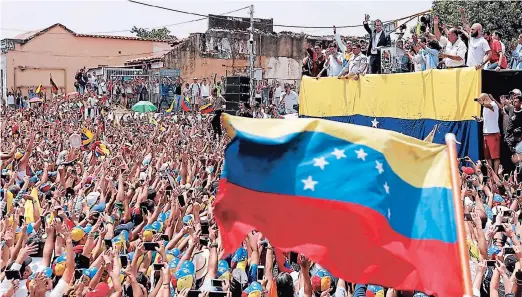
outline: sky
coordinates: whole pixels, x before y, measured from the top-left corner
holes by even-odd
[[[11,38],[26,31],[42,29],[56,23],[61,23],[77,33],[134,36],[129,31],[134,26],[147,28],[167,26],[171,33],[179,38],[187,37],[191,33],[207,31],[208,20],[178,25],[168,25],[200,18],[200,17],[140,5],[123,0],[102,1],[94,0],[71,0],[53,1],[37,0],[33,1],[17,0],[0,0],[0,38]],[[187,0],[183,1],[171,0],[167,1],[139,0],[138,1],[175,9],[202,14],[219,14],[254,4],[254,18],[273,18],[275,24],[315,26],[337,26],[362,24],[365,14],[370,14],[372,20],[379,17],[383,21],[396,19],[430,9],[431,1],[420,0],[416,1],[242,1],[236,0],[228,1],[214,0],[209,1]],[[274,27],[275,32],[285,31],[303,32],[312,35],[325,35],[332,34],[332,29],[303,29]],[[366,33],[362,27],[337,30],[343,35],[362,36]],[[249,17],[248,9],[231,14],[240,17]]]

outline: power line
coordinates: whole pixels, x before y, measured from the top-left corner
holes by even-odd
[[[209,15],[196,19],[181,22],[170,24],[154,27],[150,27],[142,28],[147,30],[164,28],[165,27],[170,27],[190,23],[204,20],[209,18]],[[111,33],[115,33],[130,32],[127,28],[126,30],[122,30],[104,31],[100,32],[80,33],[76,34],[88,35],[107,34]],[[39,30],[27,30],[8,28],[0,28],[0,30],[9,31],[20,32],[41,31]],[[220,14],[220,15],[224,15],[233,13],[250,8],[247,6]],[[49,32],[45,34],[62,35],[68,35],[71,33],[53,32]]]
[[[160,9],[191,15],[202,16],[201,14],[190,12],[178,10],[151,4],[137,1],[135,0],[128,0],[129,2],[142,5]],[[316,29],[331,29],[333,26],[309,26],[293,25],[277,24],[273,24],[273,27],[293,28]],[[418,16],[430,12],[429,10],[415,14],[397,19],[385,21],[382,23],[389,23],[406,19],[408,18]],[[359,24],[357,25],[353,25],[335,26],[339,29],[346,28],[350,28],[363,27],[363,24]],[[213,16],[211,17],[225,20],[229,19],[225,17]],[[234,20],[236,21],[246,23],[250,23],[250,21],[244,20]]]

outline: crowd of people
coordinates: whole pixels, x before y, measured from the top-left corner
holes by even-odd
[[[326,49],[322,48],[321,43],[317,42],[313,47],[309,45],[305,48],[307,53],[303,61],[303,75],[315,77],[335,77],[353,79],[357,80],[360,75],[382,73],[382,63],[383,55],[391,64],[395,59],[397,66],[392,70],[396,73],[412,72],[433,69],[441,69],[461,67],[473,67],[499,71],[505,69],[522,69],[522,34],[520,34],[516,44],[511,51],[505,47],[500,31],[485,31],[481,24],[476,23],[470,26],[465,14],[465,10],[459,10],[463,25],[456,27],[448,28],[438,16],[434,16],[432,24],[423,25],[421,32],[413,33],[411,37],[406,39],[400,38],[394,42],[395,54],[390,50],[392,43],[389,33],[384,31],[382,21],[377,18],[374,22],[374,30],[369,27],[370,16],[365,14],[364,27],[369,36],[369,40],[361,40],[355,43],[348,39],[342,40],[334,25],[333,30],[335,42],[330,43]],[[433,27],[431,32],[429,25]]]

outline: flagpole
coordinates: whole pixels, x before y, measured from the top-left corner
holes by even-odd
[[[457,160],[458,159],[456,147],[456,139],[454,134],[450,133],[445,135],[446,146],[448,150],[450,166],[451,176],[452,192],[454,205],[457,230],[457,240],[460,264],[462,272],[462,280],[464,296],[469,297],[473,296],[471,275],[469,267],[469,257],[467,243],[466,244],[465,225],[463,215],[463,207],[460,195],[460,179]]]

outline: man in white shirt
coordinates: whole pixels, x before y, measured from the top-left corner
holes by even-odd
[[[491,50],[487,40],[483,38],[482,33],[482,26],[476,22],[471,28],[471,34],[468,44],[469,50],[468,55],[467,66],[471,67],[475,67],[477,69],[481,69],[490,59],[491,54]]]
[[[206,104],[207,102],[207,97],[211,96],[210,95],[210,87],[207,83],[207,82],[206,78],[203,78],[202,83],[200,86],[201,88],[201,95],[203,102],[202,104]]]
[[[293,106],[299,104],[299,98],[298,94],[294,91],[290,89],[290,85],[286,84],[285,86],[285,90],[281,95],[280,104],[284,104],[285,114],[290,114],[297,113],[297,109],[296,111]]]
[[[327,68],[329,78],[330,77],[335,77],[339,75],[341,73],[342,67],[343,54],[337,51],[337,48],[335,44],[331,43],[329,46],[327,53],[327,63],[325,64],[325,68]]]
[[[193,83],[191,84],[189,88],[190,94],[190,104],[193,105],[195,111],[199,109],[201,94],[201,87],[199,83],[198,84],[198,79],[199,78],[195,77],[193,79]]]
[[[16,106],[15,102],[15,98],[13,94],[13,93],[9,92],[11,93],[8,93],[7,100],[7,105],[12,108],[15,108]]]
[[[498,124],[499,116],[499,108],[496,102],[488,94],[482,93],[479,98],[474,99],[483,106],[483,131],[484,153],[485,158],[490,166],[496,171],[493,172],[498,172],[500,161],[500,137],[501,139],[500,129]]]
[[[276,87],[274,91],[273,100],[273,104],[277,105],[279,99],[283,91],[283,87],[281,85],[279,81],[276,81]]]
[[[455,28],[453,28],[448,31],[448,38],[447,36],[448,41],[446,44],[444,51],[440,56],[445,64],[447,68],[459,67],[465,65],[465,57],[467,50],[467,48],[463,41],[459,39],[458,34],[458,30]]]
[[[368,68],[368,60],[366,56],[361,52],[361,44],[354,44],[352,47],[352,55],[349,62],[345,68],[341,73],[340,78],[353,78],[354,80],[358,80],[360,75],[366,75]],[[346,72],[347,69],[347,74]]]

